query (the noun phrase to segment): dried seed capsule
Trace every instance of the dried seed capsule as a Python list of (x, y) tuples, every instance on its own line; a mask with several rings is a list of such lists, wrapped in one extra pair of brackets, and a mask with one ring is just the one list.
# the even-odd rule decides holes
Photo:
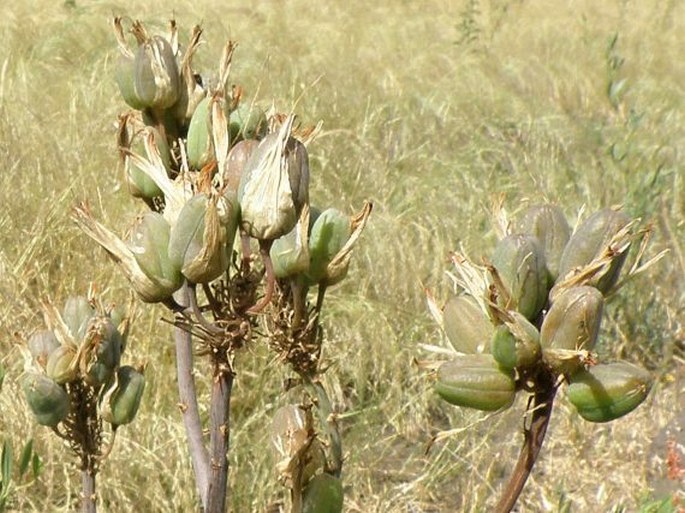
[(493, 411), (509, 407), (513, 403), (515, 395), (515, 384), (511, 373), (502, 370), (490, 354), (467, 354), (459, 357), (453, 361), (444, 362), (439, 368), (435, 388), (441, 398), (453, 405), (473, 408), (485, 411)]
[(47, 361), (46, 370), (47, 376), (54, 380), (57, 384), (61, 385), (74, 380), (78, 377), (78, 368), (76, 364), (76, 347), (62, 345), (53, 351)]
[(239, 188), (238, 197), (241, 207), (241, 227), (251, 237), (261, 240), (274, 240), (294, 229), (302, 208), (309, 200), (309, 167), (307, 151), (302, 143), (290, 136), (294, 119), (291, 114), (277, 132), (267, 135), (256, 148), (245, 165)]
[(172, 48), (168, 41), (160, 36), (153, 36), (138, 47), (135, 56), (135, 92), (139, 99), (141, 104), (153, 109), (166, 109), (175, 104), (179, 97), (180, 89), (180, 78), (175, 56)]
[(86, 297), (82, 296), (71, 296), (66, 300), (61, 314), (63, 320), (75, 341), (79, 343), (84, 339), (90, 321), (96, 314), (95, 310)]
[(65, 419), (69, 411), (70, 404), (68, 395), (65, 390), (51, 379), (43, 374), (33, 373), (26, 374), (22, 382), (22, 388), (30, 408), (39, 424), (47, 426), (55, 426)]
[(540, 241), (545, 257), (545, 261), (550, 277), (550, 283), (554, 282), (559, 274), (559, 267), (561, 256), (570, 237), (571, 230), (567, 220), (562, 211), (558, 206), (550, 204), (533, 205), (525, 211), (515, 227), (515, 232), (534, 236)]
[(168, 223), (161, 214), (154, 212), (148, 212), (141, 216), (131, 232), (128, 246), (143, 273), (159, 287), (158, 295), (168, 297), (182, 285), (182, 276), (178, 264), (169, 255), (168, 251), (170, 236), (170, 228)]
[(541, 356), (540, 334), (535, 326), (528, 321), (523, 315), (517, 312), (510, 311), (511, 321), (507, 322), (496, 329), (491, 344), (491, 353), (499, 365), (505, 369), (510, 370), (517, 368), (529, 367), (538, 362)]
[(607, 422), (625, 415), (633, 410), (644, 401), (649, 392), (652, 382), (652, 378), (646, 370), (626, 362), (618, 362), (607, 364), (599, 364), (586, 370), (581, 370), (571, 377), (569, 382), (568, 393), (569, 400), (576, 408), (581, 417), (592, 422)]
[[(596, 212), (583, 222), (571, 236), (565, 248), (560, 261), (559, 280), (564, 279), (571, 271), (581, 269), (606, 251), (612, 238), (630, 222), (630, 218), (624, 213), (607, 208)], [(621, 268), (627, 256), (628, 249), (622, 252), (613, 254), (610, 262), (603, 271), (596, 274), (589, 280), (587, 284), (595, 287), (603, 293), (609, 292), (618, 279)]]
[(45, 369), (49, 357), (51, 353), (61, 346), (55, 335), (51, 330), (40, 330), (31, 335), (28, 341), (28, 348), (31, 354), (38, 364), (44, 369)]
[(588, 286), (581, 286), (568, 289), (557, 296), (544, 318), (541, 328), (541, 345), (546, 348), (573, 350), (585, 350), (589, 351), (593, 349), (598, 336), (602, 315), (604, 300), (602, 294), (596, 288)]
[(117, 370), (115, 383), (111, 389), (107, 392), (103, 398), (103, 403), (101, 413), (104, 420), (115, 426), (124, 425), (133, 421), (139, 408), (145, 386), (145, 379), (143, 374), (138, 370), (130, 366), (122, 366)]
[(494, 332), (493, 324), (474, 299), (469, 296), (453, 296), (446, 303), (443, 310), (443, 328), (448, 339), (455, 350), (462, 353), (483, 353), (489, 351), (489, 344)]
[(171, 229), (168, 246), (169, 259), (175, 268), (180, 268), (184, 276), (193, 283), (207, 283), (219, 277), (228, 267), (238, 221), (239, 207), (234, 195), (229, 191), (227, 196), (217, 197), (201, 193), (188, 200), (182, 209), (178, 219)]
[(538, 240), (530, 235), (513, 234), (507, 236), (499, 241), (496, 247), (492, 258), (492, 262), (506, 290), (500, 290), (499, 302), (501, 307), (507, 310), (517, 310), (530, 320), (534, 320), (546, 303), (548, 290), (548, 277), (543, 251)]
[(274, 414), (271, 429), (271, 437), (276, 458), (278, 471), (289, 481), (295, 472), (302, 471), (301, 482), (306, 482), (323, 467), (325, 462), (322, 447), (315, 434), (312, 424), (311, 412), (293, 404), (280, 407)]
[(263, 138), (266, 134), (268, 126), (266, 115), (262, 109), (249, 102), (241, 102), (236, 109), (230, 113), (229, 122), (230, 137), (231, 141), (258, 139)]
[(110, 380), (120, 363), (122, 346), (122, 339), (121, 335), (109, 317), (105, 316), (98, 316), (92, 320), (86, 338), (83, 343), (83, 347), (79, 351), (81, 355), (80, 370), (86, 381), (94, 387), (102, 386)]
[(341, 513), (343, 508), (343, 503), (344, 499), (342, 481), (338, 478), (326, 473), (321, 473), (311, 479), (304, 490), (303, 496), (302, 513)]

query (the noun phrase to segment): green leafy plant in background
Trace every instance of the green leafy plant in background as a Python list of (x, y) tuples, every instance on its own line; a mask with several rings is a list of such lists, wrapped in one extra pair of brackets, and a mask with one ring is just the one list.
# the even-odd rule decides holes
[[(452, 360), (437, 364), (435, 389), (442, 399), (453, 405), (494, 412), (503, 411), (512, 406), (518, 393), (528, 394), (524, 427), (524, 438), (518, 461), (494, 511), (502, 513), (512, 510), (536, 461), (546, 434), (557, 392), (562, 385), (566, 385), (566, 397), (581, 417), (590, 422), (609, 422), (629, 413), (645, 399), (653, 381), (649, 372), (628, 362), (599, 362), (593, 350), (598, 338), (604, 306), (626, 281), (647, 268), (663, 256), (664, 252), (643, 263), (643, 257), (650, 231), (617, 208), (606, 208), (593, 213), (572, 230), (560, 208), (551, 204), (530, 206), (515, 222), (510, 222), (500, 203), (496, 209), (500, 236), (491, 258), (482, 266), (474, 264), (463, 255), (453, 254), (455, 294), (441, 308), (429, 293), (429, 308), (443, 329), (455, 354)], [(639, 247), (623, 281), (618, 279), (626, 263), (630, 247), (635, 244)]]
[[(61, 311), (48, 301), (43, 302), (43, 314), (48, 328), (34, 332), (27, 342), (25, 371), (21, 379), (22, 388), (28, 405), (38, 424), (48, 427), (60, 438), (64, 440), (78, 459), (82, 486), (82, 512), (90, 513), (96, 512), (96, 477), (104, 460), (111, 452), (118, 429), (134, 420), (140, 404), (145, 384), (143, 368), (120, 364), (127, 345), (133, 311), (104, 305), (91, 290), (88, 296), (69, 297)], [(40, 468), (40, 462), (32, 452), (31, 445), (27, 445), (22, 454), (19, 467), (20, 475), (25, 474), (31, 459), (34, 477)], [(5, 456), (3, 456), (3, 475), (9, 476), (10, 472), (5, 473)]]
[[(353, 217), (334, 209), (319, 210), (310, 205), (308, 144), (316, 137), (319, 127), (302, 127), (292, 113), (265, 112), (237, 86), (228, 86), (235, 44), (225, 44), (215, 77), (201, 76), (192, 67), (193, 56), (202, 43), (200, 26), (193, 27), (186, 45), (181, 45), (175, 21), (170, 22), (168, 36), (150, 35), (141, 21), (131, 23), (131, 45), (121, 18), (114, 19), (114, 28), (120, 51), (116, 79), (122, 98), (133, 109), (119, 117), (118, 145), (128, 191), (146, 206), (124, 241), (93, 217), (86, 202), (74, 208), (74, 219), (81, 229), (108, 252), (142, 302), (164, 304), (173, 315), (178, 383), (181, 409), (200, 502), (205, 513), (225, 512), (228, 483), (228, 456), (230, 425), (230, 406), (236, 354), (263, 334), (282, 361), (296, 372), (283, 396), (290, 402), (275, 413), (272, 431), (278, 474), (289, 491), (292, 513), (342, 511), (342, 446), (336, 415), (321, 380), (322, 333), (319, 324), (326, 290), (345, 278), (353, 250), (372, 210), (369, 202)], [(207, 442), (194, 377), (196, 356), (207, 358), (212, 374)], [(307, 303), (309, 289), (317, 290), (315, 305)]]

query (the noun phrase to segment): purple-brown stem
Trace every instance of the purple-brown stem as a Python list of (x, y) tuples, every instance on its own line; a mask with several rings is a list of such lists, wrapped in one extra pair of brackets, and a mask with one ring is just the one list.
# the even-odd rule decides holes
[(82, 490), (81, 489), (82, 497), (82, 505), (81, 509), (82, 513), (96, 513), (96, 485), (95, 481), (96, 477), (96, 473), (91, 469), (85, 468), (81, 470)]
[(495, 513), (509, 513), (515, 505), (537, 459), (543, 443), (551, 416), (555, 396), (557, 388), (553, 377), (547, 373), (541, 373), (536, 380), (531, 417), (530, 426), (524, 428), (524, 443), (520, 452), (518, 460), (511, 476), (497, 505), (494, 510)]
[(260, 254), (265, 267), (266, 287), (263, 298), (256, 304), (248, 310), (248, 313), (253, 314), (261, 312), (271, 301), (274, 292), (276, 279), (274, 273), (273, 264), (270, 257), (270, 251), (273, 241), (271, 240), (259, 240), (260, 250)]

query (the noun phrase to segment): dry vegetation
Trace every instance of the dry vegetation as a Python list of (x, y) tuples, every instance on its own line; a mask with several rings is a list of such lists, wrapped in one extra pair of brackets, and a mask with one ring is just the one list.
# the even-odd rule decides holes
[[(603, 354), (639, 361), (658, 376), (652, 395), (636, 412), (607, 426), (584, 423), (559, 400), (540, 461), (520, 500), (519, 512), (636, 511), (659, 495), (647, 461), (662, 448), (651, 443), (685, 403), (683, 362), (685, 275), (684, 101), (685, 5), (674, 1), (532, 2), (497, 0), (392, 2), (338, 1), (333, 2), (178, 0), (173, 11), (184, 28), (202, 22), (208, 43), (200, 52), (202, 63), (213, 63), (225, 38), (239, 40), (233, 79), (266, 104), (273, 99), (281, 110), (295, 109), (307, 121), (325, 120), (325, 132), (310, 148), (313, 172), (312, 203), (352, 210), (369, 197), (376, 207), (346, 283), (331, 292), (325, 316), (329, 385), (342, 415), (347, 456), (344, 476), (347, 512), (371, 513), (488, 511), (509, 471), (520, 443), (521, 407), (489, 418), (440, 403), (412, 359), (425, 357), (418, 343), (440, 343), (441, 334), (428, 317), (421, 284), (446, 294), (447, 251), (461, 246), (472, 256), (489, 253), (495, 240), (487, 212), (493, 195), (505, 192), (507, 209), (514, 212), (527, 201), (556, 200), (573, 220), (582, 204), (593, 210), (616, 202), (657, 227), (650, 253), (670, 247), (669, 256), (628, 287), (609, 307), (599, 349)], [(39, 479), (19, 485), (9, 509), (25, 512), (72, 511), (79, 489), (68, 453), (50, 432), (33, 424), (16, 384), (24, 366), (15, 335), (25, 336), (41, 324), (37, 303), (46, 294), (61, 302), (68, 294), (84, 292), (91, 280), (118, 302), (127, 299), (127, 288), (108, 261), (68, 220), (74, 202), (88, 197), (97, 215), (115, 227), (134, 216), (134, 202), (121, 187), (114, 143), (114, 120), (124, 108), (113, 79), (114, 40), (108, 22), (114, 13), (161, 23), (171, 15), (168, 2), (37, 1), (4, 3), (0, 10), (0, 147), (3, 188), (0, 198), (0, 359), (9, 371), (0, 398), (0, 438), (11, 440), (16, 450), (31, 436), (45, 466)], [(102, 512), (185, 512), (197, 510), (195, 489), (176, 401), (171, 330), (158, 320), (164, 310), (146, 306), (136, 326), (128, 357), (147, 361), (149, 383), (138, 420), (123, 431), (99, 479)], [(234, 392), (230, 500), (234, 512), (263, 512), (281, 497), (267, 446), (269, 417), (282, 402), (283, 373), (261, 343), (240, 355)], [(429, 438), (441, 429), (471, 427), (425, 451)], [(608, 84), (623, 79), (628, 86), (612, 105)], [(622, 66), (611, 68), (611, 58), (624, 58)]]

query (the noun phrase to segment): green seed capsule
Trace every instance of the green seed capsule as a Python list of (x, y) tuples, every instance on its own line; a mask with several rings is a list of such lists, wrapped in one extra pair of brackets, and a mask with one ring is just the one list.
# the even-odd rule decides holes
[(307, 237), (298, 223), (292, 231), (278, 239), (274, 241), (270, 251), (275, 276), (280, 279), (296, 275), (307, 271), (309, 267), (309, 253)]
[(145, 386), (145, 379), (143, 374), (132, 366), (121, 366), (117, 371), (115, 385), (113, 389), (107, 392), (103, 400), (102, 416), (104, 420), (115, 426), (125, 425), (133, 421), (136, 415), (140, 405)]
[(578, 371), (570, 380), (568, 390), (568, 396), (570, 401), (576, 408), (581, 417), (592, 422), (607, 422), (625, 415), (633, 410), (644, 401), (651, 387), (652, 379), (648, 371), (623, 361), (609, 364), (600, 364), (585, 370)]
[(254, 139), (262, 139), (266, 134), (268, 125), (266, 116), (263, 110), (255, 105), (248, 102), (241, 102), (235, 110), (230, 113), (229, 122), (230, 137), (231, 141), (247, 140)]
[(211, 97), (205, 97), (197, 106), (191, 118), (188, 130), (187, 139), (187, 153), (188, 163), (191, 169), (201, 169), (215, 158), (214, 149), (211, 134), (210, 113)]
[(546, 266), (550, 276), (550, 283), (554, 282), (559, 274), (559, 267), (561, 256), (570, 237), (571, 229), (565, 216), (558, 206), (550, 204), (532, 206), (525, 211), (515, 227), (515, 232), (534, 236), (540, 241), (545, 257)]
[(495, 331), (491, 344), (491, 352), (494, 358), (501, 367), (508, 370), (519, 368), (530, 367), (539, 361), (541, 356), (540, 334), (535, 326), (528, 321), (523, 315), (517, 312), (509, 312), (512, 320), (498, 327)]
[[(572, 235), (564, 250), (560, 262), (559, 279), (564, 279), (571, 271), (581, 269), (598, 257), (606, 250), (612, 238), (630, 222), (630, 218), (624, 213), (607, 208), (599, 211), (592, 215), (581, 224)], [(621, 253), (616, 253), (604, 271), (593, 276), (587, 284), (595, 287), (603, 293), (607, 293), (611, 289), (618, 279), (620, 271), (627, 256), (627, 250)]]
[(494, 327), (487, 315), (483, 312), (474, 299), (468, 296), (453, 296), (446, 303), (443, 310), (443, 326), (445, 333), (453, 348), (460, 353), (483, 353), (489, 351), (489, 342), (492, 338), (494, 331)]
[(74, 380), (78, 377), (78, 368), (75, 363), (76, 355), (76, 348), (69, 346), (60, 346), (55, 349), (47, 360), (46, 371), (47, 376), (54, 380), (57, 384), (61, 385)]
[(535, 319), (546, 303), (548, 290), (548, 273), (545, 262), (543, 250), (538, 240), (530, 235), (513, 234), (507, 236), (499, 241), (496, 247), (492, 258), (492, 262), (498, 273), (508, 294), (499, 298), (500, 306), (507, 310), (516, 310), (530, 320)]
[(488, 354), (472, 354), (460, 356), (455, 360), (443, 363), (439, 368), (435, 388), (440, 397), (452, 405), (474, 408), (485, 411), (493, 411), (509, 407), (513, 403), (515, 395), (515, 384), (511, 374), (500, 369), (493, 357)]
[(342, 280), (347, 272), (347, 267), (342, 268), (337, 276), (330, 276), (328, 272), (328, 266), (349, 239), (351, 232), (351, 219), (337, 209), (329, 208), (314, 219), (309, 237), (309, 251), (310, 261), (306, 276), (311, 284), (317, 284), (324, 281), (327, 285), (332, 285)]
[(169, 259), (175, 268), (180, 268), (184, 276), (193, 283), (207, 283), (217, 278), (228, 269), (233, 241), (237, 227), (239, 210), (238, 204), (230, 190), (227, 196), (212, 199), (204, 193), (198, 194), (186, 202), (175, 224), (171, 229), (168, 247)]
[(66, 301), (61, 314), (64, 321), (76, 343), (80, 343), (85, 337), (90, 321), (96, 314), (95, 310), (86, 297), (82, 296), (71, 296)]
[(541, 345), (546, 348), (573, 350), (584, 350), (591, 351), (594, 347), (598, 336), (602, 315), (604, 300), (602, 294), (596, 288), (588, 286), (581, 286), (568, 289), (556, 297), (545, 317), (541, 327)]
[(68, 395), (65, 390), (51, 379), (43, 374), (31, 373), (24, 376), (22, 383), (22, 388), (30, 408), (39, 424), (47, 426), (55, 426), (65, 419), (69, 411), (70, 404)]
[(28, 341), (28, 349), (35, 360), (44, 370), (51, 353), (61, 346), (53, 332), (50, 330), (42, 330), (32, 334)]
[(81, 350), (82, 355), (81, 370), (85, 380), (94, 387), (99, 387), (109, 382), (120, 363), (122, 347), (122, 339), (121, 335), (109, 317), (105, 316), (98, 316), (92, 320), (91, 325)]
[(343, 508), (343, 503), (344, 499), (342, 483), (340, 479), (326, 473), (322, 473), (317, 475), (311, 479), (304, 490), (303, 497), (302, 513), (341, 513)]
[(141, 110), (147, 106), (140, 99), (135, 90), (135, 60), (132, 56), (124, 55), (120, 55), (117, 60), (115, 72), (115, 79), (123, 99), (132, 109)]
[(180, 78), (175, 56), (172, 48), (168, 41), (160, 36), (154, 36), (138, 47), (135, 57), (135, 92), (139, 99), (141, 104), (153, 109), (166, 109), (172, 106), (178, 100), (180, 91)]
[[(163, 196), (163, 192), (152, 178), (128, 159), (126, 161), (126, 180), (129, 192), (133, 197), (142, 198), (148, 200)], [(132, 150), (139, 155), (145, 155), (143, 139), (147, 136), (149, 132), (153, 132), (154, 142), (160, 155), (163, 164), (168, 176), (173, 172), (171, 152), (167, 141), (159, 132), (155, 127), (146, 127), (145, 130), (140, 131), (134, 139)]]

